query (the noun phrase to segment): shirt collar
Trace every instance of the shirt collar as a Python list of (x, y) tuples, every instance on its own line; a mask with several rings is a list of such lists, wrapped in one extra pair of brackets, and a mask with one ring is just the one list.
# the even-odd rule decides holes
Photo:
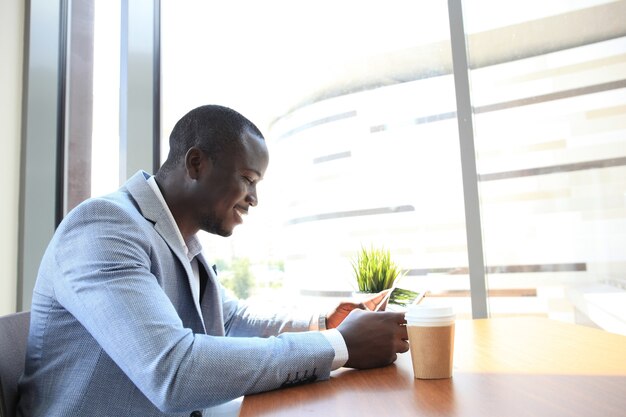
[(187, 241), (184, 240), (182, 235), (168, 206), (157, 184), (154, 176), (152, 176), (146, 180), (148, 184), (152, 189), (167, 215), (168, 219), (176, 231), (179, 242), (185, 250), (187, 257), (190, 261), (198, 255), (202, 250), (201, 244), (196, 234), (192, 235)]

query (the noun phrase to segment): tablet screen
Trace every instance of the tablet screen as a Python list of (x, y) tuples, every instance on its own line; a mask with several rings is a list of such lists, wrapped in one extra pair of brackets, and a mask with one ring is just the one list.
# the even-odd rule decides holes
[(395, 287), (392, 291), (386, 308), (387, 311), (404, 311), (408, 305), (415, 304), (421, 301), (421, 300), (425, 295), (425, 291), (415, 291), (404, 288), (399, 287)]

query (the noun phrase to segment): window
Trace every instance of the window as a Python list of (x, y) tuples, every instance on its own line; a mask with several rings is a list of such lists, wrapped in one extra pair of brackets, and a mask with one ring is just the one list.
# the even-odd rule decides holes
[(299, 302), (322, 297), (350, 295), (353, 288), (350, 258), (364, 245), (387, 247), (400, 265), (408, 271), (407, 281), (441, 295), (461, 294), (462, 310), (469, 315), (469, 291), (462, 194), (447, 11), (445, 3), (398, 1), (388, 4), (353, 2), (311, 2), (307, 4), (276, 1), (219, 4), (167, 2), (162, 2), (163, 138), (186, 111), (201, 104), (216, 103), (233, 107), (255, 122), (265, 134), (272, 159), (260, 191), (260, 204), (228, 240), (205, 235), (205, 251), (228, 266), (232, 259), (247, 258), (257, 280), (256, 296), (261, 296), (265, 287), (274, 295), (280, 285), (286, 300), (298, 296)]
[(465, 1), (468, 32), (477, 155), (485, 253), (492, 315), (534, 314), (589, 324), (622, 333), (626, 331), (626, 255), (622, 248), (626, 247), (626, 51), (626, 29), (622, 23), (626, 12), (626, 2), (588, 1), (508, 3)]
[[(365, 244), (387, 247), (407, 273), (407, 281), (453, 303), (460, 317), (471, 317), (467, 242), (458, 131), (447, 2), (434, 1), (353, 2), (298, 2), (274, 1), (213, 3), (162, 1), (162, 137), (167, 138), (175, 122), (190, 109), (209, 102), (230, 106), (252, 119), (266, 135), (272, 161), (260, 190), (260, 204), (229, 239), (203, 235), (206, 252), (217, 261), (225, 281), (255, 277), (257, 286), (244, 296), (262, 297), (278, 294), (301, 303), (351, 294), (351, 257)], [(536, 314), (615, 330), (602, 314), (624, 324), (626, 313), (618, 304), (625, 292), (626, 202), (625, 68), (626, 62), (626, 2), (594, 0), (511, 3), (463, 1), (469, 59), (481, 217), (490, 311), (494, 315)]]

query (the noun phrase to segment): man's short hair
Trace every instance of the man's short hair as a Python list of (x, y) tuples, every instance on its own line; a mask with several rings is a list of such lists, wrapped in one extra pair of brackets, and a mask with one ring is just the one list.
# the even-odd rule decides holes
[(239, 113), (227, 107), (216, 105), (204, 105), (191, 110), (178, 121), (170, 134), (169, 143), (170, 148), (168, 157), (161, 169), (169, 170), (182, 160), (191, 147), (196, 147), (200, 149), (214, 162), (224, 150), (229, 150), (238, 145), (241, 137), (246, 132), (264, 139), (259, 129), (249, 120)]

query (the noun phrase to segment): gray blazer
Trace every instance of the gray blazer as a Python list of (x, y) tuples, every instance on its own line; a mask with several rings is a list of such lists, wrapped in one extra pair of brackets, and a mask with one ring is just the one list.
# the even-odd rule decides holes
[(146, 181), (148, 174), (139, 171), (120, 190), (107, 196), (88, 200), (69, 213), (58, 228), (43, 257), (34, 291), (25, 372), (20, 384), (19, 414), (25, 417), (84, 416), (183, 416), (244, 395), (329, 377), (334, 351), (327, 339), (318, 332), (307, 332), (311, 314), (299, 318), (287, 313), (262, 314), (226, 294), (202, 255), (198, 259), (210, 276), (201, 304), (195, 304), (190, 290), (191, 266), (176, 236), (176, 230)]

